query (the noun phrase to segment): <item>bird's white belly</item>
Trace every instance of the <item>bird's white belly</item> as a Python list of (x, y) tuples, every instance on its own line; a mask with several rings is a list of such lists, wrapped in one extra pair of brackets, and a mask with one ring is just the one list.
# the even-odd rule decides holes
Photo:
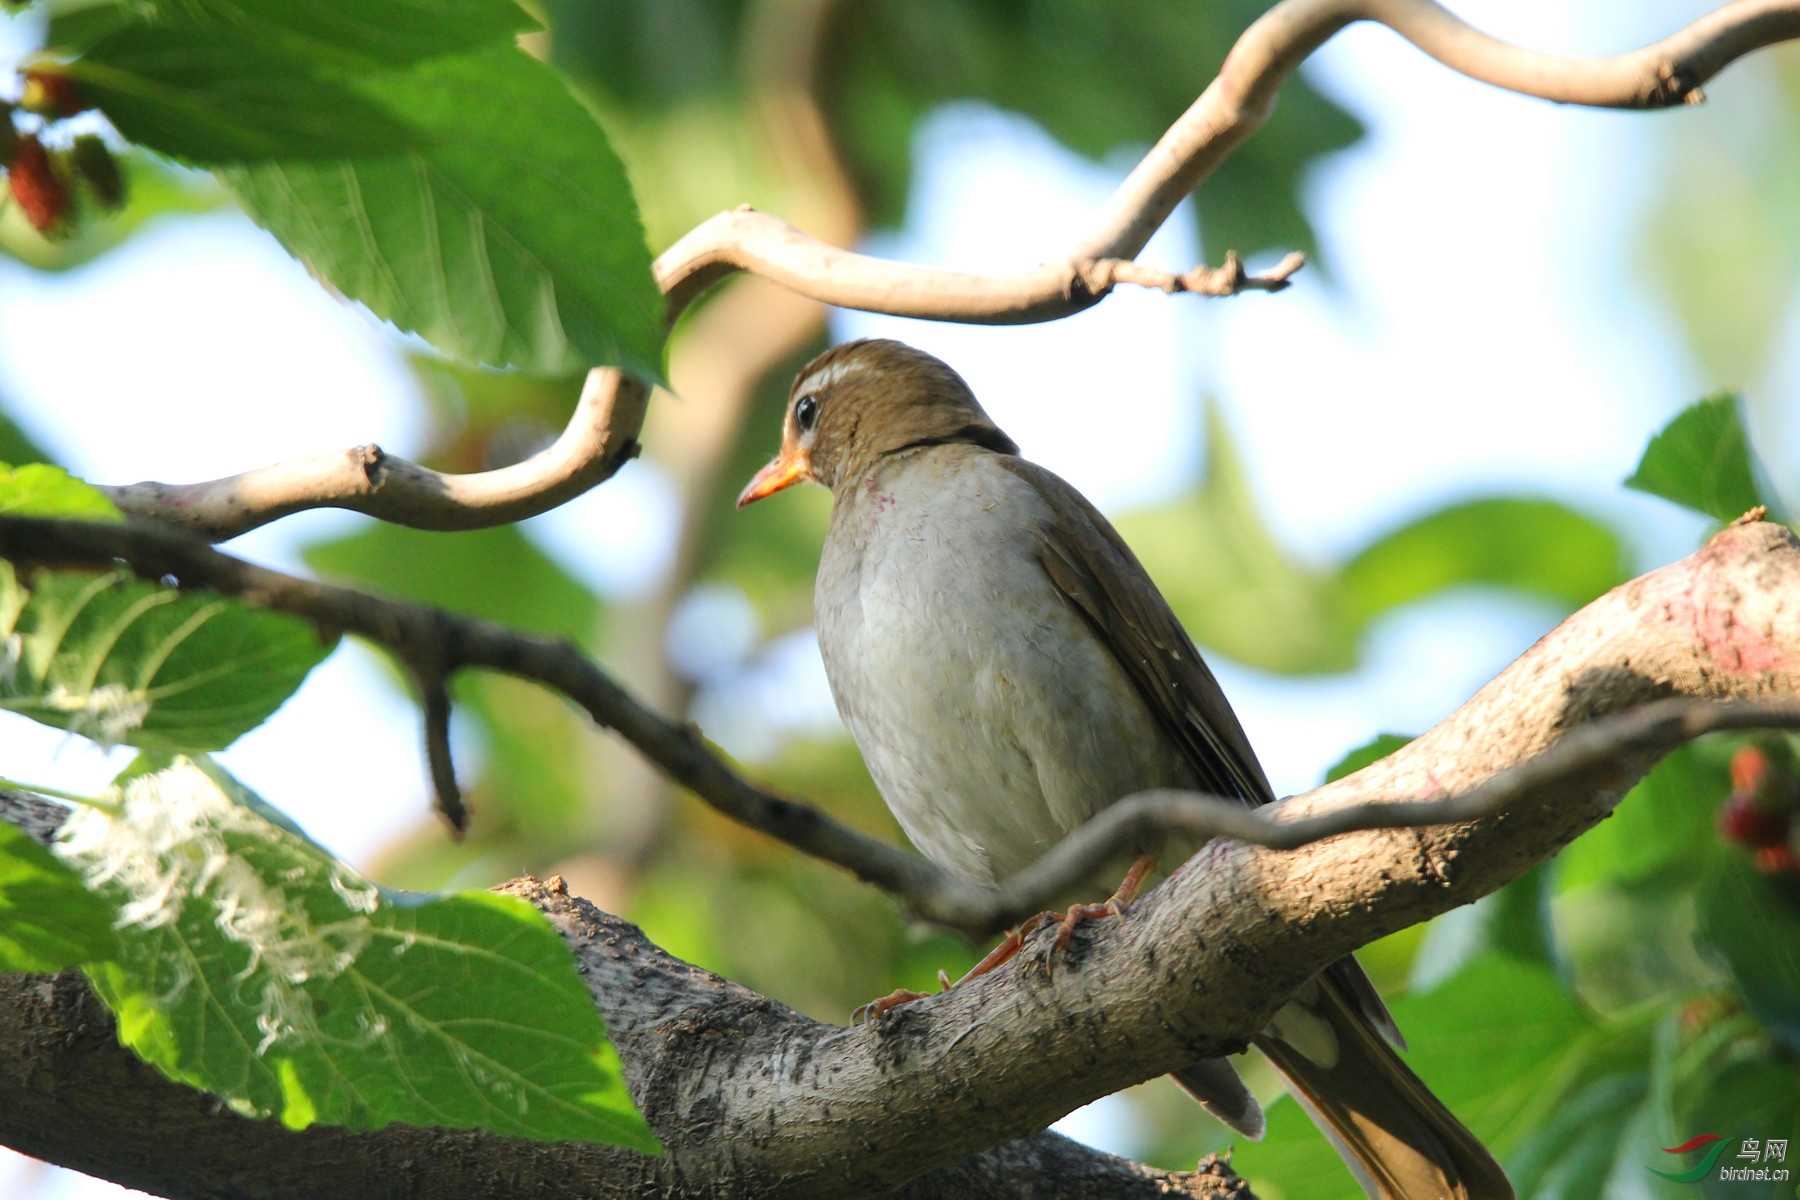
[(1188, 786), (1188, 770), (1123, 671), (1039, 565), (1037, 531), (1045, 514), (1037, 491), (981, 453), (942, 446), (889, 465), (835, 512), (819, 575), (817, 609), (821, 649), (836, 701), (880, 791), (915, 845), (935, 862), (975, 880), (994, 881), (1023, 868), (1096, 812), (1130, 792), (1157, 786)]

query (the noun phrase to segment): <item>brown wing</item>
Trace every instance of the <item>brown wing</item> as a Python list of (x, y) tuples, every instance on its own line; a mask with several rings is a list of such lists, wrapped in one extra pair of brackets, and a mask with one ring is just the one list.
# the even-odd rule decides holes
[(1046, 469), (1014, 456), (999, 456), (1000, 463), (1032, 485), (1045, 498), (1055, 518), (1044, 534), (1040, 560), (1053, 583), (1074, 604), (1126, 671), (1160, 725), (1183, 750), (1202, 788), (1215, 794), (1240, 798), (1253, 806), (1274, 800), (1269, 783), (1232, 709), (1195, 646), (1136, 557), (1106, 519), (1073, 487)]
[[(1040, 558), (1052, 582), (1075, 605), (1129, 675), (1158, 722), (1182, 748), (1202, 788), (1219, 795), (1240, 797), (1254, 807), (1274, 800), (1272, 789), (1228, 701), (1188, 635), (1138, 560), (1110, 523), (1074, 488), (1052, 472), (1015, 456), (1001, 455), (997, 461), (1032, 485), (1045, 498), (1055, 520), (1045, 532)], [(1347, 992), (1352, 1004), (1395, 1046), (1405, 1049), (1404, 1039), (1375, 988), (1354, 958), (1347, 957), (1326, 967), (1326, 974)]]

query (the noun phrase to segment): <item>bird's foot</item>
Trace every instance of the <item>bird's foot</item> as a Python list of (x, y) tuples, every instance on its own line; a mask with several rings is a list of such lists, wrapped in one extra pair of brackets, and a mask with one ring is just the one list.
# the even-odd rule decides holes
[[(1125, 913), (1135, 900), (1144, 880), (1156, 868), (1156, 858), (1141, 855), (1134, 863), (1114, 894), (1103, 903), (1072, 905), (1060, 918), (1058, 931), (1052, 953), (1066, 951), (1076, 927), (1085, 921), (1110, 916), (1122, 921)], [(1053, 918), (1057, 914), (1045, 914)]]
[[(878, 1020), (893, 1009), (916, 1000), (925, 998), (930, 994), (901, 988), (885, 996), (858, 1007), (852, 1014), (852, 1022), (870, 1023)], [(945, 973), (940, 971), (941, 981)]]
[[(1001, 942), (963, 976), (953, 983), (942, 968), (937, 973), (941, 992), (947, 992), (953, 987), (990, 972), (1007, 962), (1018, 954), (1026, 938), (1047, 918), (1055, 919), (1058, 914), (1050, 913), (1037, 915), (1009, 932)], [(865, 1022), (877, 1020), (893, 1009), (916, 1000), (925, 998), (930, 994), (902, 988), (856, 1009), (852, 1015), (852, 1022), (860, 1020)]]

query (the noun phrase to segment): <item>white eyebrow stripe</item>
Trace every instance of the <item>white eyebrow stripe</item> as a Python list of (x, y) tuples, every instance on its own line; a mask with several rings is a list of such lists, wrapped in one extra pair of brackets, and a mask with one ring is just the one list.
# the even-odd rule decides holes
[(847, 377), (861, 372), (866, 369), (862, 362), (854, 360), (836, 362), (808, 376), (799, 390), (803, 393), (812, 390), (830, 387), (841, 382)]

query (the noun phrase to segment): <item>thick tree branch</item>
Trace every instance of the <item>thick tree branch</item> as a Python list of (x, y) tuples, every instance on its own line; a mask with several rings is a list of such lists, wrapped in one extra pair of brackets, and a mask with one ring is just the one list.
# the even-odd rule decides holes
[[(1138, 268), (1124, 269), (1186, 196), (1269, 117), (1281, 82), (1311, 53), (1347, 25), (1368, 20), (1388, 26), (1437, 61), (1471, 78), (1527, 95), (1596, 107), (1661, 108), (1701, 100), (1700, 86), (1737, 58), (1762, 47), (1800, 36), (1800, 0), (1736, 0), (1657, 43), (1617, 57), (1587, 59), (1548, 54), (1513, 46), (1479, 32), (1431, 0), (1283, 0), (1252, 25), (1237, 41), (1215, 80), (1170, 128), (1113, 194), (1092, 229), (1060, 256), (1028, 271), (1005, 275), (969, 275), (854, 254), (818, 241), (774, 217), (741, 209), (717, 215), (690, 232), (655, 261), (657, 277), (677, 313), (708, 286), (737, 270), (752, 271), (812, 298), (850, 308), (929, 319), (989, 324), (1033, 323), (1063, 317), (1098, 303), (1117, 282), (1143, 283)], [(1229, 295), (1240, 288), (1180, 288)]]
[[(1103, 812), (1018, 875), (993, 888), (970, 884), (911, 854), (836, 822), (816, 809), (748, 782), (690, 728), (666, 720), (638, 701), (573, 645), (430, 607), (285, 575), (238, 560), (175, 530), (0, 516), (0, 557), (27, 563), (97, 567), (123, 562), (144, 579), (169, 578), (305, 617), (329, 632), (352, 631), (387, 647), (412, 669), (427, 692), (427, 749), (441, 804), (454, 825), (461, 806), (447, 737), (448, 709), (442, 682), (459, 668), (476, 667), (505, 671), (555, 688), (623, 737), (660, 769), (721, 813), (890, 891), (927, 920), (979, 934), (997, 932), (1042, 909), (1148, 833), (1165, 831), (1200, 839), (1222, 836), (1270, 849), (1293, 849), (1350, 832), (1457, 824), (1499, 816), (1542, 793), (1626, 763), (1651, 762), (1675, 746), (1713, 730), (1800, 726), (1800, 704), (1788, 697), (1720, 704), (1731, 697), (1647, 695), (1588, 714), (1591, 723), (1515, 762), (1503, 763), (1459, 792), (1444, 786), (1365, 795), (1359, 803), (1316, 814), (1288, 803), (1252, 810), (1233, 800), (1165, 790), (1131, 796)], [(1692, 564), (1751, 529), (1791, 538), (1780, 526), (1759, 523), (1728, 528), (1696, 557), (1644, 578), (1650, 580)], [(1617, 590), (1574, 617), (1565, 629), (1607, 605)], [(430, 706), (431, 682), (435, 680), (443, 710)]]
[[(1387, 25), (1437, 61), (1465, 75), (1522, 94), (1588, 106), (1649, 109), (1700, 101), (1700, 85), (1751, 51), (1800, 36), (1800, 0), (1735, 0), (1657, 43), (1614, 57), (1585, 59), (1527, 51), (1480, 33), (1431, 0), (1283, 0), (1241, 35), (1215, 79), (1119, 186), (1091, 230), (1059, 257), (1016, 275), (978, 275), (938, 270), (856, 254), (744, 207), (710, 218), (673, 244), (654, 263), (657, 282), (668, 297), (671, 323), (706, 289), (736, 271), (751, 271), (806, 297), (839, 306), (920, 318), (988, 324), (1034, 323), (1069, 315), (1095, 304), (1120, 283), (1215, 295), (1281, 290), (1302, 263), (1294, 254), (1266, 275), (1250, 276), (1232, 254), (1221, 268), (1198, 267), (1181, 276), (1132, 261), (1180, 202), (1267, 118), (1286, 75), (1337, 31), (1362, 20)], [(609, 477), (633, 453), (647, 393), (639, 391), (602, 410), (586, 397), (557, 445), (524, 463), (492, 472), (443, 476), (369, 446), (274, 465), (221, 480), (182, 485), (147, 482), (107, 489), (125, 512), (168, 520), (220, 541), (302, 509), (340, 506), (420, 529), (472, 529), (516, 521), (551, 509)], [(621, 386), (603, 371), (589, 380), (590, 393)]]
[(228, 539), (295, 512), (322, 507), (344, 508), (414, 528), (441, 530), (482, 528), (516, 522), (555, 508), (608, 479), (637, 454), (649, 391), (645, 384), (610, 367), (591, 371), (571, 420), (552, 446), (512, 466), (470, 474), (444, 474), (389, 454), (372, 444), (272, 465), (222, 479), (182, 485), (148, 482), (101, 488), (122, 511), (180, 525), (215, 541)]
[[(637, 1164), (639, 1190), (722, 1197), (872, 1195), (1037, 1131), (1081, 1103), (1202, 1058), (1239, 1048), (1315, 969), (1374, 939), (1487, 894), (1553, 853), (1603, 817), (1673, 740), (1696, 731), (1689, 712), (1659, 708), (1584, 741), (1574, 731), (1611, 715), (1670, 698), (1765, 705), (1759, 718), (1789, 720), (1800, 680), (1800, 541), (1782, 527), (1759, 522), (1727, 528), (1697, 554), (1617, 588), (1565, 621), (1439, 726), (1362, 772), (1270, 807), (1278, 822), (1298, 822), (1404, 798), (1472, 795), (1505, 796), (1506, 812), (1455, 825), (1354, 830), (1284, 852), (1219, 838), (1135, 907), (1124, 922), (1083, 925), (1067, 955), (1047, 959), (1045, 929), (1012, 966), (894, 1011), (870, 1027), (823, 1026), (666, 957), (631, 928), (539, 884), (514, 885), (550, 913), (583, 958), (595, 997), (627, 1053), (628, 1082), (669, 1154)], [(29, 1100), (31, 1137), (52, 1138), (50, 1113), (74, 1113), (84, 1087), (81, 1076), (33, 1076), (13, 1065), (0, 1073), (0, 1129)], [(16, 1057), (54, 1062), (53, 1039), (41, 1036)], [(0, 523), (0, 542), (9, 556), (26, 522)], [(265, 600), (281, 580), (258, 579), (250, 598)], [(182, 569), (186, 560), (170, 555), (159, 566)], [(1747, 708), (1718, 719), (1751, 719)]]
[[(545, 1144), (481, 1133), (395, 1126), (363, 1135), (321, 1126), (296, 1135), (276, 1122), (240, 1118), (206, 1094), (168, 1080), (119, 1044), (113, 1018), (75, 971), (53, 977), (0, 975), (0, 1144), (154, 1194), (238, 1200), (412, 1200), (421, 1196), (484, 1200), (550, 1195), (572, 1199), (646, 1195), (693, 1197), (745, 1195), (728, 1179), (707, 1187), (676, 1149), (659, 1161), (607, 1146), (579, 1143)], [(569, 936), (634, 1083), (664, 1064), (672, 1033), (698, 1025), (734, 1028), (742, 1035), (805, 1019), (719, 977), (665, 956), (631, 926), (573, 898), (553, 879), (550, 885), (520, 879), (506, 889), (544, 908)], [(1160, 1171), (1090, 1149), (1054, 1134), (1041, 1132), (930, 1171), (888, 1194), (895, 1200), (1014, 1200), (1023, 1194), (1049, 1200), (1255, 1200), (1226, 1166), (1210, 1159), (1192, 1173)], [(0, 791), (0, 816), (48, 842), (65, 811), (25, 794)]]

